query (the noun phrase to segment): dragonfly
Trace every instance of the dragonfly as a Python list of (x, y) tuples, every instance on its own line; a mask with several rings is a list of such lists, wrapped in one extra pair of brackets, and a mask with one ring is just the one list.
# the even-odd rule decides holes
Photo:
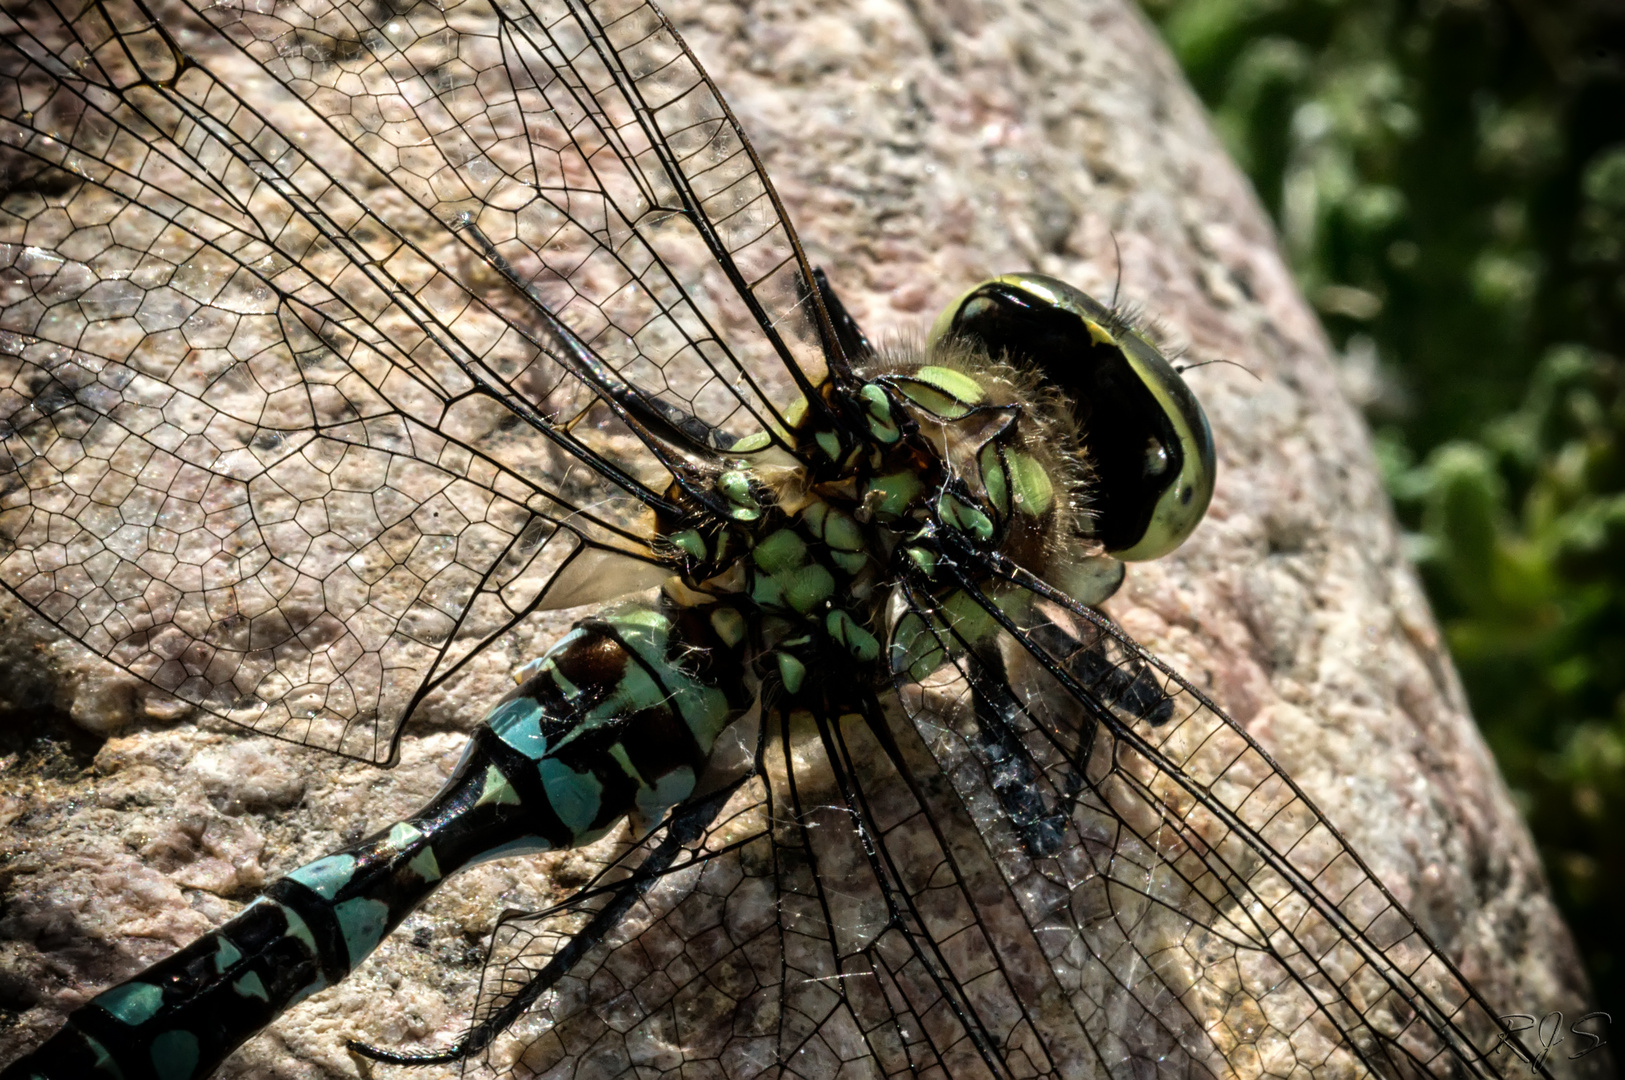
[(441, 793), (419, 812), (289, 873), (217, 930), (91, 1000), (3, 1078), (200, 1079), (282, 1012), (344, 979), (448, 876), (475, 862), (601, 844), (594, 876), (556, 905), (500, 919), (466, 1033), (427, 1052), (352, 1043), (354, 1053), (393, 1066), (448, 1065), (495, 1076), (1492, 1077), (1527, 1066), (1500, 1020), (1297, 786), (1232, 719), (1100, 611), (1133, 561), (1166, 555), (1198, 527), (1216, 482), (1211, 429), (1179, 370), (1113, 306), (1035, 272), (978, 284), (942, 313), (923, 349), (877, 349), (806, 254), (746, 134), (673, 25), (646, 0), (465, 0), (418, 6), (94, 1), (10, 8), (1, 46), (9, 219), (0, 307), (0, 580), (46, 621), (153, 688), (256, 732), (385, 766), (397, 759), (403, 724), (495, 642), (544, 612), (597, 604), (494, 701)]

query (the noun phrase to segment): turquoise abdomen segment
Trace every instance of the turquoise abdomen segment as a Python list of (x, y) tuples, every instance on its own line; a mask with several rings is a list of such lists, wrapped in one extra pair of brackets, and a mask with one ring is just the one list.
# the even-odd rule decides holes
[(747, 705), (740, 657), (701, 614), (672, 606), (627, 608), (581, 624), (534, 666), (534, 674), (477, 729), (455, 771), (429, 807), (347, 849), (322, 857), (289, 873), (226, 925), (76, 1011), (62, 1030), (34, 1053), (0, 1072), (0, 1080), (193, 1080), (211, 1075), (229, 1053), (295, 1003), (343, 979), (448, 875), (471, 862), (507, 854), (568, 847), (595, 839), (628, 814), (647, 827), (691, 794), (718, 733)]
[(639, 829), (650, 827), (692, 792), (718, 735), (748, 703), (734, 644), (723, 640), (708, 619), (673, 605), (626, 607), (584, 622), (527, 670), (531, 677), (489, 715), (486, 725), (496, 740), (516, 758), (515, 770), (525, 773), (540, 790), (546, 827), (537, 831), (550, 847), (590, 843), (630, 814)]
[(209, 1075), (226, 1055), (273, 1019), (288, 1005), (330, 984), (345, 973), (324, 962), (323, 951), (335, 945), (332, 934), (311, 931), (311, 923), (281, 896), (285, 878), (227, 924), (129, 982), (104, 992), (78, 1011), (52, 1039), (4, 1073), (7, 1078), (36, 1076), (46, 1080), (188, 1080)]
[(550, 832), (553, 847), (568, 843), (570, 835), (550, 813), (530, 760), (517, 754), (484, 726), (431, 806), (348, 849), (317, 859), (273, 883), (260, 898), (224, 926), (73, 1013), (64, 1029), (34, 1053), (0, 1074), (7, 1080), (38, 1077), (42, 1080), (190, 1080), (211, 1075), (224, 1057), (288, 1008), (347, 976), (449, 873), (492, 850), (533, 845), (538, 832)]

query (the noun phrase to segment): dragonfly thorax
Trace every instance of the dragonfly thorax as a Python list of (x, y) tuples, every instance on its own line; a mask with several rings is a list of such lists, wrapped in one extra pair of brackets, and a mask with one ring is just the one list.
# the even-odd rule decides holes
[(1121, 578), (1121, 569), (1087, 533), (1088, 464), (1064, 398), (1043, 388), (1037, 375), (955, 340), (910, 353), (872, 357), (853, 388), (829, 380), (819, 391), (826, 409), (790, 409), (788, 439), (802, 465), (756, 464), (753, 448), (718, 470), (713, 489), (733, 510), (725, 520), (700, 510), (664, 537), (686, 570), (667, 587), (668, 598), (704, 610), (722, 639), (757, 655), (760, 667), (794, 695), (811, 665), (853, 665), (869, 680), (886, 677), (879, 665), (890, 591), (901, 578), (933, 579), (939, 567), (969, 550), (997, 551), (1021, 565), (1076, 589), (1081, 567), (1092, 599), (1104, 598)]

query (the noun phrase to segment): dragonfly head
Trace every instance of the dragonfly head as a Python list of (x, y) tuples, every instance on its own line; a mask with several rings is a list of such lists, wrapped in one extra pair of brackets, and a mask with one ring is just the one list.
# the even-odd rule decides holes
[(946, 309), (933, 326), (929, 345), (933, 350), (953, 341), (969, 344), (993, 358), (1036, 368), (1045, 385), (1063, 394), (1080, 433), (1088, 469), (1084, 532), (1099, 542), (1109, 556), (1126, 561), (1154, 559), (1175, 549), (1193, 532), (1206, 511), (1214, 489), (1216, 462), (1211, 430), (1201, 406), (1181, 376), (1158, 349), (1112, 311), (1066, 283), (1034, 272), (1001, 276), (973, 287)]

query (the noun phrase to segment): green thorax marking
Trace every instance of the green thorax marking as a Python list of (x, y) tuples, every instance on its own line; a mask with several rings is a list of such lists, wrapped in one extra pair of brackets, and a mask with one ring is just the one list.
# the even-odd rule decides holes
[[(779, 433), (806, 465), (785, 467), (782, 454), (769, 469), (758, 455), (776, 454), (767, 438), (741, 440), (713, 483), (729, 509), (726, 522), (698, 507), (692, 517), (663, 531), (682, 573), (666, 591), (678, 605), (701, 608), (717, 636), (792, 694), (809, 685), (808, 671), (826, 671), (831, 660), (872, 669), (883, 657), (885, 586), (900, 572), (933, 574), (940, 562), (938, 536), (953, 533), (971, 545), (999, 546), (1013, 528), (1041, 529), (1057, 502), (1056, 485), (1036, 455), (1021, 444), (1020, 405), (992, 394), (976, 376), (953, 367), (928, 364), (865, 381), (847, 398), (830, 382), (820, 389), (830, 409), (788, 408), (788, 429)], [(821, 426), (829, 414), (843, 418), (839, 430)]]

